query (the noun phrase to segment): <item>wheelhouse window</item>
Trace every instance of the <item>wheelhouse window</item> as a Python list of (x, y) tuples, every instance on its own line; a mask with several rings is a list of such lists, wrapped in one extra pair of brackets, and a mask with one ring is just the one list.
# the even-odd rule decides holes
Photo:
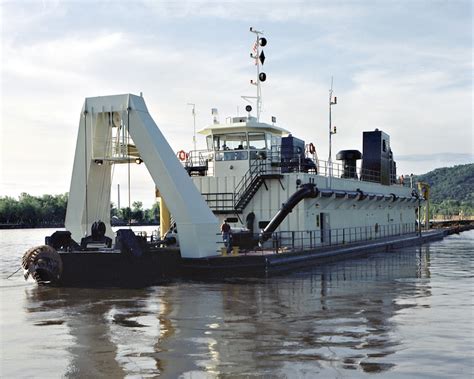
[(272, 135), (269, 133), (267, 133), (265, 134), (266, 138), (266, 147), (269, 151), (271, 149), (272, 143)]
[(233, 150), (245, 150), (248, 148), (247, 139), (246, 133), (230, 133), (223, 135), (213, 135), (213, 146), (214, 150), (218, 151)]
[(249, 143), (250, 149), (255, 149), (259, 150), (262, 149), (266, 149), (266, 143), (265, 134), (263, 133), (248, 133)]
[(209, 135), (206, 137), (206, 141), (207, 149), (210, 151), (214, 150), (213, 145), (213, 137), (212, 135)]
[(248, 160), (248, 151), (234, 150), (230, 150), (228, 151), (220, 152), (216, 153), (215, 158), (216, 161), (231, 161), (244, 160)]
[(278, 149), (281, 145), (281, 137), (279, 136), (272, 135), (271, 138), (271, 145), (272, 151), (274, 148), (274, 150)]

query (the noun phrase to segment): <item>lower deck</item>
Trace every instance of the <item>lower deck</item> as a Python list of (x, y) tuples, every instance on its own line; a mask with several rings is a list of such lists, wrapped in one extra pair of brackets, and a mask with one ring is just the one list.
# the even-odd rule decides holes
[(178, 249), (163, 248), (148, 252), (139, 257), (116, 252), (61, 252), (60, 256), (63, 263), (63, 271), (58, 286), (95, 287), (99, 286), (116, 287), (141, 287), (159, 284), (182, 278), (199, 278), (239, 276), (260, 276), (292, 269), (298, 267), (312, 265), (366, 255), (371, 253), (390, 250), (406, 246), (417, 245), (440, 239), (454, 230), (448, 229), (440, 229), (425, 232), (386, 237), (376, 240), (350, 243), (342, 245), (321, 247), (284, 252), (266, 249), (243, 252), (236, 255), (219, 256), (203, 258), (181, 258), (180, 254)]
[(406, 246), (416, 245), (444, 238), (448, 231), (444, 230), (434, 230), (420, 234), (416, 233), (386, 237), (376, 240), (304, 249), (286, 252), (270, 249), (255, 250), (236, 255), (232, 255), (195, 259), (183, 258), (181, 264), (183, 272), (187, 275), (201, 275), (206, 274), (214, 276), (224, 275), (228, 276), (276, 272), (288, 270), (298, 267), (314, 264), (335, 261), (382, 251), (388, 251)]

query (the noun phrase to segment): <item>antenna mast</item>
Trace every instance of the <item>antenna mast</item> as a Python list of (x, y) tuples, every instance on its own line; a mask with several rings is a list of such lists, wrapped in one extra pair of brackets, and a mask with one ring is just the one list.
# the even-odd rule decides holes
[(197, 150), (196, 145), (196, 117), (195, 104), (193, 103), (187, 103), (188, 106), (192, 106), (193, 125), (193, 143), (194, 151), (196, 151)]
[(264, 50), (259, 48), (266, 46), (267, 42), (266, 38), (262, 37), (263, 31), (256, 30), (252, 27), (250, 27), (250, 31), (256, 35), (256, 40), (252, 48), (252, 52), (250, 53), (250, 57), (255, 60), (255, 62), (257, 73), (257, 77), (256, 81), (252, 80), (249, 82), (256, 87), (257, 91), (256, 96), (242, 96), (245, 100), (249, 101), (249, 99), (256, 99), (257, 115), (257, 121), (260, 121), (260, 116), (262, 105), (261, 82), (264, 82), (266, 79), (266, 75), (264, 72), (260, 72), (260, 64), (264, 65), (265, 57)]
[(332, 175), (332, 135), (337, 133), (336, 132), (336, 127), (332, 128), (332, 105), (336, 105), (337, 103), (337, 97), (334, 97), (334, 101), (333, 98), (333, 77), (331, 77), (331, 86), (329, 92), (329, 155), (328, 159), (329, 173), (329, 177), (333, 176)]

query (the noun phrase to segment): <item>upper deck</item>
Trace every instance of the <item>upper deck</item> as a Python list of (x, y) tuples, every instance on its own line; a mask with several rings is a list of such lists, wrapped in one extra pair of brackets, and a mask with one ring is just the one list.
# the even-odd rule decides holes
[[(225, 123), (220, 123), (216, 120), (210, 125), (199, 131), (206, 139), (207, 149), (190, 151), (187, 155), (183, 165), (191, 176), (233, 177), (243, 177), (247, 175), (258, 166), (261, 173), (273, 175), (292, 172), (311, 173), (327, 177), (333, 177), (378, 183), (382, 182), (381, 170), (372, 170), (362, 167), (361, 161), (352, 166), (344, 162), (330, 162), (319, 159), (317, 155), (317, 151), (312, 143), (308, 144), (301, 140), (292, 136), (289, 131), (274, 124), (258, 122), (256, 118), (250, 116), (231, 117), (227, 118)], [(397, 178), (395, 172), (390, 171), (390, 184), (413, 186), (409, 179), (405, 181), (403, 177)]]

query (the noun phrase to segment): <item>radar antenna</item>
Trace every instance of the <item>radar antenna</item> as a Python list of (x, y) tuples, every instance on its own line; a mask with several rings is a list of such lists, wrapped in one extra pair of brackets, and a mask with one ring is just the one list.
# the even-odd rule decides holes
[(260, 115), (262, 107), (261, 81), (262, 82), (266, 81), (266, 75), (264, 72), (260, 72), (260, 64), (263, 65), (266, 58), (264, 52), (262, 48), (267, 45), (267, 38), (262, 37), (263, 31), (256, 30), (252, 27), (250, 27), (250, 31), (256, 35), (256, 40), (252, 48), (252, 53), (251, 51), (250, 56), (255, 62), (257, 73), (257, 77), (256, 81), (252, 80), (249, 82), (256, 87), (257, 91), (256, 96), (243, 96), (241, 97), (250, 103), (249, 99), (256, 99), (257, 117), (257, 121), (261, 120), (260, 119)]

